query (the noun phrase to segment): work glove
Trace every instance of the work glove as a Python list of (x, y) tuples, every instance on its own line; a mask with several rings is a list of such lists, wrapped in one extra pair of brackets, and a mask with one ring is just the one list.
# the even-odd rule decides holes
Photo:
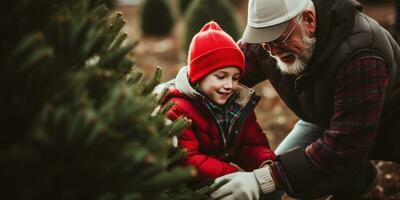
[(212, 193), (211, 196), (212, 199), (229, 200), (258, 200), (260, 197), (260, 188), (255, 176), (254, 172), (236, 172), (231, 174), (230, 174), (217, 178), (214, 183), (217, 184), (223, 180), (229, 180), (229, 182), (224, 185), (217, 190)]

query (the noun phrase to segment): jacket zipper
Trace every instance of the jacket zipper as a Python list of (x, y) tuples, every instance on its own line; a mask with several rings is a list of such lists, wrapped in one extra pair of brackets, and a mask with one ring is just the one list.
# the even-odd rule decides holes
[[(260, 98), (256, 96), (254, 95), (256, 94), (252, 94), (252, 95), (249, 102), (243, 107), (240, 110), (240, 116), (235, 119), (230, 126), (228, 130), (228, 138), (230, 139), (232, 136), (232, 134), (235, 134), (235, 137), (237, 137), (240, 129), (244, 123), (244, 120), (241, 120), (245, 117), (248, 116), (249, 112), (252, 111), (259, 100)], [(226, 152), (226, 146), (225, 148), (225, 155), (229, 153), (230, 152)], [(234, 147), (236, 143), (236, 141), (235, 140), (232, 147)], [(239, 124), (236, 123), (238, 122)]]

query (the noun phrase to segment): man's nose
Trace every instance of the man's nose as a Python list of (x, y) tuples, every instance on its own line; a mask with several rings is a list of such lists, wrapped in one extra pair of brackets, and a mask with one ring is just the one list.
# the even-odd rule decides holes
[(272, 56), (276, 56), (280, 54), (282, 52), (282, 48), (281, 48), (278, 46), (274, 45), (270, 45), (269, 47), (270, 49), (270, 53)]

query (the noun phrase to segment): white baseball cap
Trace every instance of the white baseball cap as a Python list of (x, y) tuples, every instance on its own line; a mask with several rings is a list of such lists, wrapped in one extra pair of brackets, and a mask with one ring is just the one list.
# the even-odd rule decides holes
[(295, 17), (303, 11), (304, 11), (308, 4), (309, 0), (249, 0), (248, 9), (247, 25), (244, 32), (242, 37), (242, 41), (249, 43), (256, 43), (269, 42), (274, 40), (280, 37), (288, 25), (289, 24), (289, 20)]

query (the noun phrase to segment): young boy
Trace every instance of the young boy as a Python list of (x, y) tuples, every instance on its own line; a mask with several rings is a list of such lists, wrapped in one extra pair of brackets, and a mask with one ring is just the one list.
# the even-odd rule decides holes
[(255, 95), (254, 91), (238, 83), (239, 78), (244, 74), (244, 55), (231, 37), (221, 29), (216, 22), (210, 21), (193, 38), (190, 45), (188, 61), (189, 66), (184, 67), (179, 71), (175, 80), (175, 87), (171, 87), (160, 103), (174, 102), (174, 106), (167, 114), (169, 119), (174, 120), (182, 115), (192, 120), (190, 127), (186, 128), (178, 138), (178, 145), (187, 151), (187, 156), (184, 160), (185, 164), (194, 166), (198, 172), (198, 177), (204, 180), (209, 179), (214, 179), (223, 175), (235, 172), (241, 169), (248, 171), (258, 168), (275, 159), (274, 153), (270, 150), (267, 139), (256, 120), (255, 114), (253, 110), (260, 98)]

